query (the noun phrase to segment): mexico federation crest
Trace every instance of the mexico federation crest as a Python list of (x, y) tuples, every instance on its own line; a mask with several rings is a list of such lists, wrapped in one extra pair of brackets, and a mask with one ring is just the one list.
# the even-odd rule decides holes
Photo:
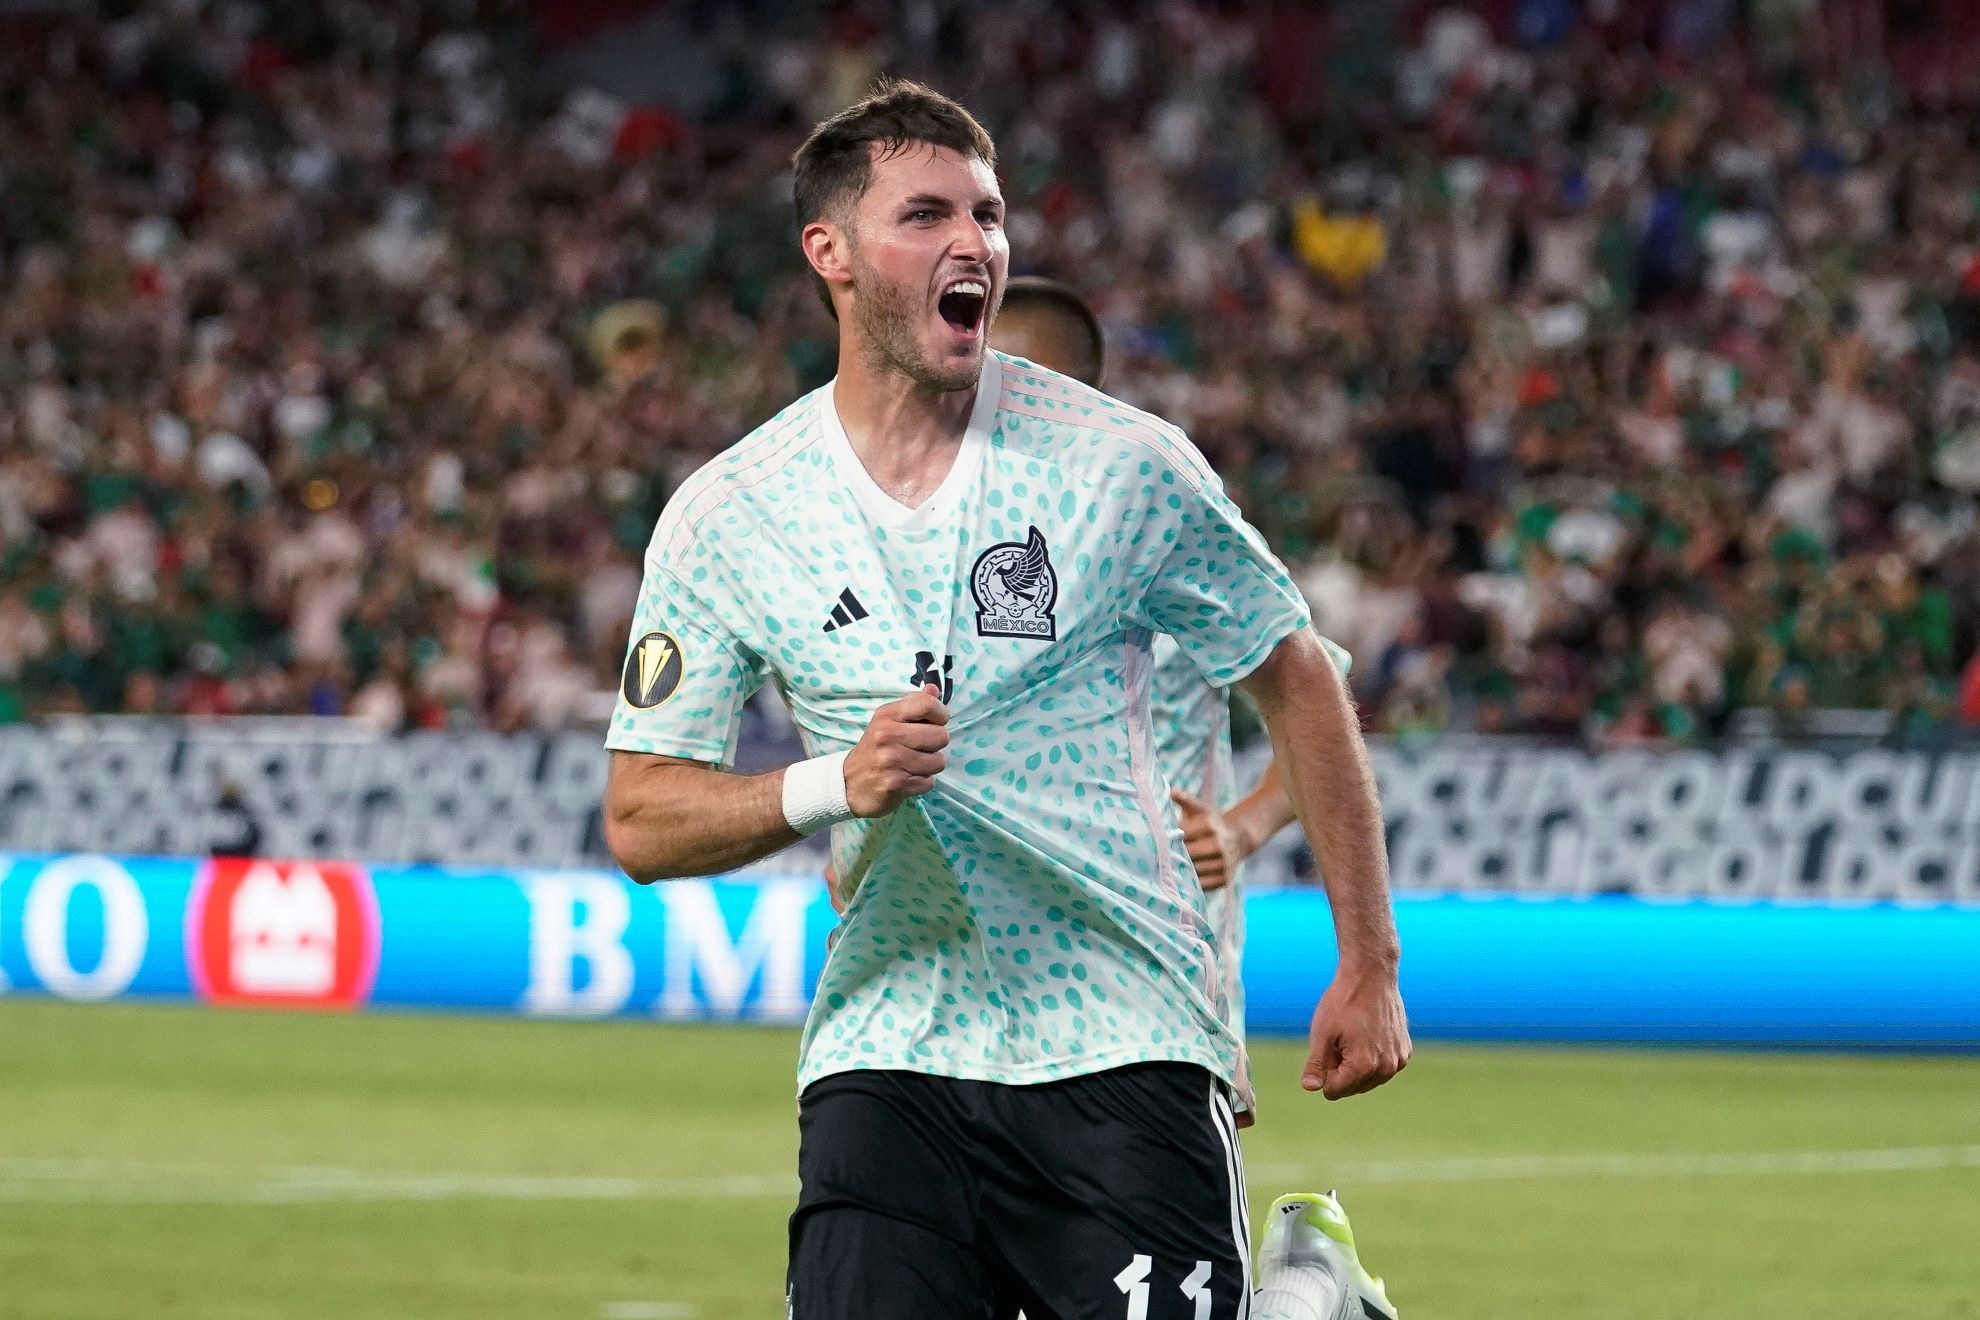
[(1003, 542), (990, 547), (977, 558), (971, 572), (970, 585), (977, 609), (978, 635), (1056, 640), (1056, 625), (1053, 612), (1058, 584), (1044, 537), (1034, 525), (1023, 543)]
[(642, 636), (629, 650), (622, 678), (622, 695), (628, 704), (637, 709), (651, 709), (660, 705), (675, 692), (681, 681), (683, 666), (679, 644), (673, 636), (663, 631), (653, 631)]

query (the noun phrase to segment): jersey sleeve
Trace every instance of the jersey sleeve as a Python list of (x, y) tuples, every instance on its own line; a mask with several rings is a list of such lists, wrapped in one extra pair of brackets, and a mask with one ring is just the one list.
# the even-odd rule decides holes
[(1145, 507), (1137, 512), (1140, 582), (1130, 613), (1133, 623), (1171, 636), (1204, 679), (1214, 687), (1228, 687), (1252, 672), (1282, 639), (1311, 623), (1310, 611), (1287, 570), (1237, 508), (1217, 476), (1179, 433), (1172, 433), (1155, 458), (1141, 464)]
[(671, 565), (650, 551), (606, 744), (607, 749), (654, 754), (728, 766), (733, 763), (743, 708), (764, 680), (762, 663), (720, 623), (720, 610), (684, 582)]

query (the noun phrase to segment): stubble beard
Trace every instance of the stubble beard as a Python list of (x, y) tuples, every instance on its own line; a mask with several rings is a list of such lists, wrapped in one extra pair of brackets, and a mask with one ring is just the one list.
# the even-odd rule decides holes
[(870, 370), (903, 374), (920, 387), (943, 394), (974, 388), (980, 375), (980, 358), (952, 365), (940, 365), (927, 361), (915, 330), (925, 311), (919, 300), (900, 285), (889, 283), (870, 267), (855, 262), (858, 293), (853, 300), (852, 315), (861, 338), (861, 353)]

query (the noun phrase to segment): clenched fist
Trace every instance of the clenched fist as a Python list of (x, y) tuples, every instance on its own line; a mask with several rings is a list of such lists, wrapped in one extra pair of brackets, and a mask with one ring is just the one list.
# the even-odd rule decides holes
[(928, 792), (946, 763), (948, 713), (932, 684), (915, 693), (879, 708), (843, 765), (847, 803), (857, 817), (870, 818), (888, 815), (908, 798)]
[(1406, 1066), (1413, 1050), (1394, 969), (1360, 971), (1342, 966), (1320, 1000), (1310, 1028), (1310, 1053), (1302, 1071), (1302, 1088), (1321, 1092), (1331, 1100), (1363, 1093), (1387, 1082)]

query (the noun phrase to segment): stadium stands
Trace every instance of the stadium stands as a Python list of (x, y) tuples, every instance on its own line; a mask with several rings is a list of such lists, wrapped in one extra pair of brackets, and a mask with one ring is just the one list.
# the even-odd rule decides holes
[(1876, 730), (1927, 745), (1980, 722), (1980, 271), (1970, 23), (1952, 6), (1760, 5), (1747, 25), (1707, 2), (1574, 8), (1536, 3), (1463, 8), (1166, 4), (1161, 23), (1128, 25), (1102, 5), (853, 5), (808, 18), (775, 6), (686, 6), (698, 95), (624, 100), (546, 80), (536, 37), (512, 7), (362, 1), (334, 6), (126, 4), (90, 21), (11, 6), (0, 51), (0, 721), (83, 712), (341, 714), (377, 728), (563, 729), (595, 718), (618, 665), (645, 535), (675, 481), (831, 370), (829, 335), (791, 243), (783, 164), (801, 129), (888, 68), (929, 78), (982, 113), (1002, 145), (1015, 263), (1090, 291), (1109, 332), (1117, 392), (1183, 422), (1293, 565), (1324, 629), (1355, 651), (1358, 697), (1384, 732), (1509, 731), (1619, 747), (1693, 742), (1760, 719), (1791, 729), (1826, 707), (1881, 712)]

